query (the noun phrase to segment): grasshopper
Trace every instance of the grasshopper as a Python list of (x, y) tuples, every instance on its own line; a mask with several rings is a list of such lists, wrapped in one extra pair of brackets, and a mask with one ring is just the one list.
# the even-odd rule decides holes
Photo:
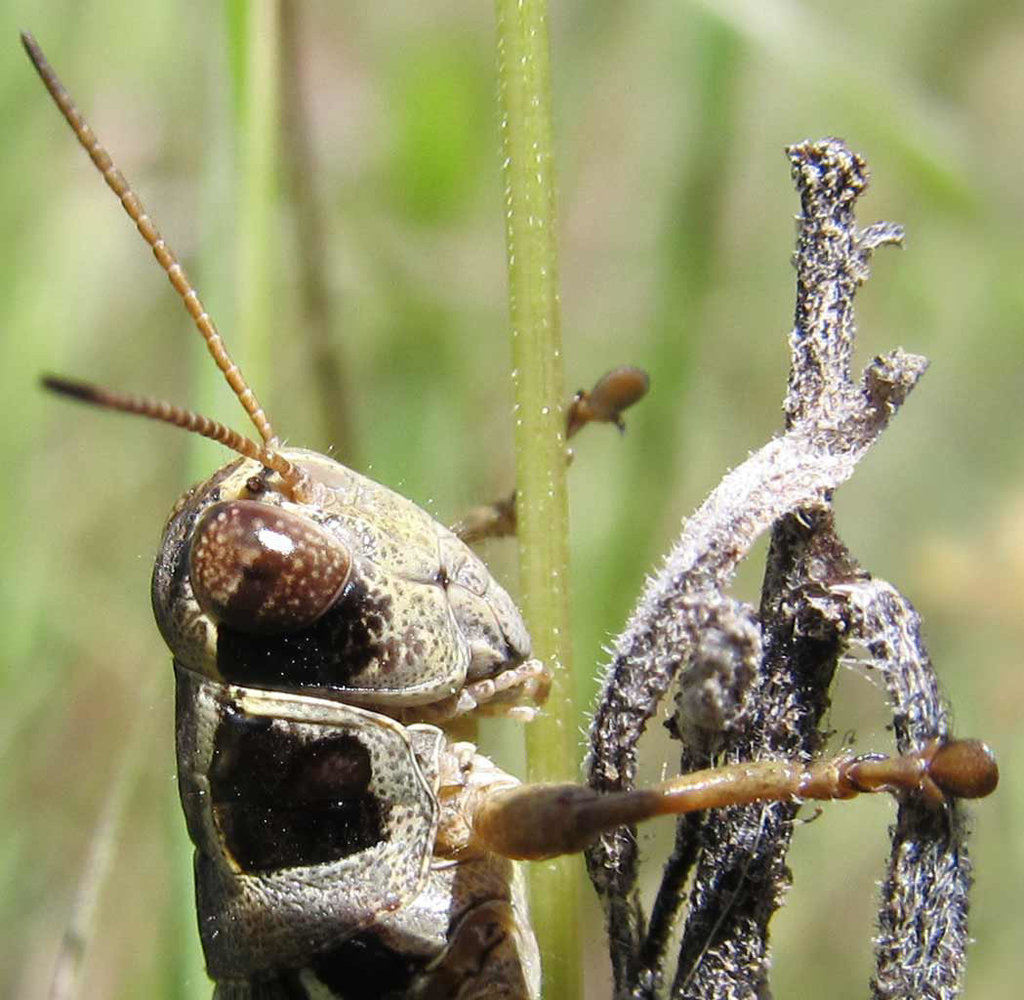
[[(903, 757), (849, 754), (817, 763), (755, 762), (686, 774), (647, 789), (602, 795), (582, 785), (525, 786), (450, 731), (451, 721), (478, 714), (508, 714), (527, 721), (540, 710), (549, 678), (546, 666), (531, 658), (530, 636), (517, 607), (463, 540), (410, 501), (322, 454), (281, 445), (265, 412), (234, 362), (182, 266), (31, 38), (23, 35), (24, 47), (55, 103), (154, 253), (260, 438), (255, 441), (211, 419), (167, 403), (61, 378), (45, 378), (46, 388), (99, 407), (142, 415), (218, 441), (239, 456), (180, 498), (165, 526), (153, 573), (152, 598), (157, 624), (172, 653), (176, 682), (176, 737), (179, 792), (195, 854), (196, 909), (207, 968), (220, 1000), (431, 998), (535, 1000), (541, 996), (541, 963), (516, 862), (581, 851), (603, 832), (655, 816), (760, 801), (845, 798), (874, 790), (919, 795), (941, 808), (948, 796), (977, 797), (993, 791), (999, 775), (990, 749), (976, 740), (938, 741)], [(635, 397), (639, 379), (634, 370), (603, 384), (614, 404), (582, 398), (569, 420), (617, 419), (622, 404)]]

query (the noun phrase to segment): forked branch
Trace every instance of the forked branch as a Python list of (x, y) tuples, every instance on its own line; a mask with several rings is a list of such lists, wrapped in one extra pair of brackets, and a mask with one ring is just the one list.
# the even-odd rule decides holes
[[(677, 691), (672, 729), (682, 744), (681, 770), (760, 759), (811, 760), (825, 741), (819, 727), (838, 657), (851, 640), (863, 643), (887, 680), (900, 753), (923, 751), (931, 739), (947, 737), (947, 721), (912, 607), (888, 585), (871, 579), (851, 558), (834, 531), (830, 498), (891, 420), (928, 365), (926, 359), (897, 349), (872, 361), (856, 382), (852, 374), (855, 291), (867, 279), (869, 258), (877, 246), (901, 242), (901, 228), (884, 222), (858, 230), (852, 209), (867, 185), (867, 164), (837, 139), (798, 144), (787, 150), (802, 206), (796, 261), (797, 296), (784, 431), (729, 474), (687, 522), (660, 570), (651, 579), (615, 647), (590, 732), (588, 782), (600, 792), (627, 790), (635, 783), (637, 742), (673, 682)], [(629, 826), (604, 836), (587, 852), (590, 875), (606, 910), (617, 997), (654, 997), (671, 981), (673, 997), (761, 996), (767, 989), (767, 927), (790, 877), (785, 860), (797, 806), (780, 802), (680, 818), (675, 848), (649, 920), (638, 903), (636, 839)], [(962, 968), (969, 869), (957, 806), (931, 809), (908, 800), (901, 806), (882, 910), (875, 995), (955, 996)], [(772, 530), (760, 609), (744, 606), (725, 594), (734, 572), (760, 534)], [(686, 880), (694, 878), (674, 980), (668, 978), (667, 953)], [(930, 934), (942, 939), (942, 954), (936, 956)]]

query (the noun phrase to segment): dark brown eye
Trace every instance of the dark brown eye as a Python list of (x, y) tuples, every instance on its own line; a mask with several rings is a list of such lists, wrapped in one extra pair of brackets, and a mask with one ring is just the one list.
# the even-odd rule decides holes
[(287, 511), (252, 500), (239, 500), (213, 504), (197, 524), (190, 549), (190, 578), (195, 596), (202, 609), (217, 622), (244, 633), (275, 634), (296, 631), (310, 625), (329, 608), (348, 578), (351, 560), (346, 547), (313, 522)]

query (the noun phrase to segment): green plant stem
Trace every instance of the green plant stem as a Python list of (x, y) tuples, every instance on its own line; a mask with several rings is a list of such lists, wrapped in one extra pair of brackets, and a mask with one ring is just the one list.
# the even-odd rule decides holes
[(230, 42), (238, 127), (237, 161), (239, 193), (237, 232), (237, 331), (232, 341), (244, 346), (247, 376), (261, 398), (270, 394), (272, 339), (274, 331), (277, 239), (273, 223), (277, 190), (280, 70), (279, 59), (280, 34), (278, 0), (254, 0), (245, 4), (232, 0), (229, 6)]
[[(555, 676), (544, 714), (533, 723), (527, 737), (529, 781), (560, 781), (576, 779), (576, 718), (571, 699), (567, 580), (568, 576), (567, 503), (565, 482), (564, 393), (557, 284), (557, 258), (547, 15), (545, 0), (498, 0), (498, 63), (513, 368), (521, 604), (533, 637), (535, 655), (550, 665)], [(531, 907), (545, 965), (544, 996), (566, 1000), (580, 997), (579, 859), (562, 859), (531, 867)]]
[[(279, 0), (227, 0), (219, 30), (209, 32), (212, 83), (206, 112), (205, 179), (201, 219), (205, 231), (196, 276), (205, 304), (216, 321), (228, 349), (252, 389), (273, 418), (273, 338), (277, 323), (277, 266), (279, 243), (274, 224), (278, 188), (280, 53)], [(204, 351), (194, 352), (193, 405), (200, 411), (219, 418), (251, 435), (252, 429), (239, 422), (239, 409), (221, 375)], [(193, 437), (188, 460), (191, 479), (204, 479), (224, 458), (224, 449)]]

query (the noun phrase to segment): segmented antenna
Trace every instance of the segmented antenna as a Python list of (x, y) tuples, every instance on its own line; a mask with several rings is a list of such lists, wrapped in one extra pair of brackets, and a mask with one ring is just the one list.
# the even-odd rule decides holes
[(159, 399), (109, 390), (90, 383), (53, 376), (45, 376), (40, 380), (45, 388), (66, 397), (104, 408), (138, 415), (177, 426), (215, 441), (246, 457), (256, 460), (279, 474), (286, 489), (293, 494), (301, 494), (307, 482), (305, 473), (280, 453), (269, 446), (261, 446), (233, 429), (210, 418)]
[[(134, 223), (185, 304), (210, 353), (259, 433), (269, 454), (279, 445), (269, 419), (237, 366), (231, 358), (215, 326), (181, 265), (163, 238), (141, 202), (81, 114), (31, 34), (23, 31), (21, 38), (25, 49), (46, 88), (83, 147)], [(104, 391), (99, 392), (115, 399), (135, 398)], [(155, 417), (155, 410), (130, 410)], [(165, 404), (158, 404), (180, 413), (186, 412)], [(109, 403), (103, 403), (116, 409), (126, 409)], [(242, 451), (235, 445), (227, 445), (237, 451)]]

